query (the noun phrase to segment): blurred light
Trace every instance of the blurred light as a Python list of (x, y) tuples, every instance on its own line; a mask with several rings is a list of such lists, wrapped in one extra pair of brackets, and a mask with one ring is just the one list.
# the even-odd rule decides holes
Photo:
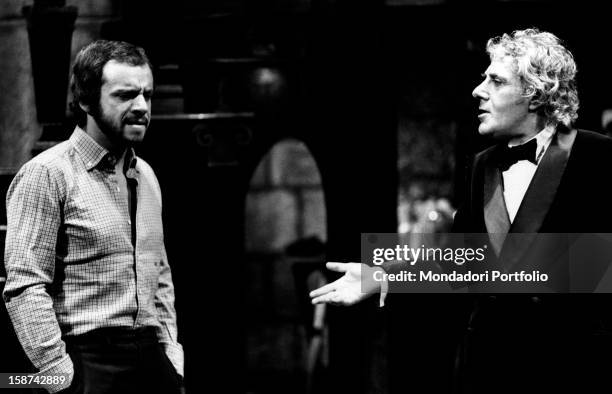
[(256, 101), (261, 102), (267, 102), (271, 100), (275, 101), (281, 99), (285, 92), (286, 88), (286, 80), (279, 70), (274, 68), (262, 67), (262, 68), (255, 69), (251, 75), (251, 93)]
[(257, 83), (261, 85), (265, 85), (277, 83), (279, 79), (279, 74), (273, 70), (269, 68), (259, 68), (255, 73), (256, 84)]
[(401, 222), (398, 228), (398, 232), (403, 234), (408, 233), (409, 233), (410, 229), (410, 224), (407, 222)]

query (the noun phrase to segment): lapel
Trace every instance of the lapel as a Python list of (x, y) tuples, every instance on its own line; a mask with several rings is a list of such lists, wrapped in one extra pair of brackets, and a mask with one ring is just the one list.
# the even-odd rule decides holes
[(484, 204), (483, 204), (485, 224), (492, 245), (496, 255), (499, 255), (506, 235), (510, 228), (510, 221), (503, 195), (502, 182), (502, 174), (493, 159), (501, 148), (501, 146), (497, 146), (488, 156), (485, 162), (484, 177)]
[(504, 243), (501, 253), (506, 267), (511, 267), (515, 265), (529, 247), (539, 232), (554, 200), (568, 161), (570, 153), (578, 131), (559, 128), (541, 161), (528, 188), (515, 218), (508, 232), (513, 233), (522, 233), (521, 237), (515, 236), (511, 237), (508, 242)]
[(524, 233), (535, 233), (539, 231), (552, 203), (555, 199), (557, 190), (565, 170), (570, 153), (572, 147), (577, 133), (576, 130), (565, 130), (561, 129), (556, 133), (541, 162), (537, 169), (520, 206), (514, 221), (510, 229), (511, 232)]

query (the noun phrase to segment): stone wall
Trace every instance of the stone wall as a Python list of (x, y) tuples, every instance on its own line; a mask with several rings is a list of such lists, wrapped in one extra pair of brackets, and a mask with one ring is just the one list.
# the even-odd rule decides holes
[(319, 238), (322, 242), (326, 241), (326, 224), (324, 199), (319, 171), (307, 147), (301, 142), (294, 140), (285, 140), (276, 144), (262, 160), (255, 172), (251, 181), (251, 187), (247, 196), (246, 209), (246, 250), (250, 252), (269, 253), (280, 252), (293, 241), (314, 236)]
[[(0, 172), (13, 172), (31, 158), (31, 152), (42, 131), (42, 126), (37, 122), (33, 79), (27, 28), (27, 23), (22, 14), (22, 7), (33, 4), (33, 0), (3, 0), (0, 4), (0, 60)], [(117, 0), (67, 0), (66, 5), (78, 6), (78, 15), (72, 40), (72, 61), (77, 51), (83, 46), (100, 36), (100, 30), (102, 23), (117, 17), (119, 12)]]
[(279, 142), (264, 156), (252, 177), (246, 203), (245, 241), (246, 245), (247, 309), (246, 337), (247, 389), (254, 392), (270, 392), (280, 384), (291, 392), (302, 392), (306, 384), (306, 369), (309, 337), (307, 328), (311, 320), (307, 317), (310, 310), (304, 309), (308, 292), (305, 281), (308, 277), (309, 261), (320, 265), (324, 260), (323, 255), (309, 256), (291, 256), (285, 249), (296, 241), (310, 238), (309, 247), (301, 250), (316, 251), (316, 246), (322, 246), (313, 237), (324, 243), (327, 239), (325, 206), (319, 170), (306, 145), (296, 140), (284, 140)]
[(0, 9), (0, 151), (0, 170), (5, 171), (11, 171), (25, 162), (29, 157), (31, 148), (40, 135), (41, 129), (36, 120), (36, 113), (34, 92), (26, 21), (21, 15), (21, 9), (23, 1), (10, 0), (1, 2)]

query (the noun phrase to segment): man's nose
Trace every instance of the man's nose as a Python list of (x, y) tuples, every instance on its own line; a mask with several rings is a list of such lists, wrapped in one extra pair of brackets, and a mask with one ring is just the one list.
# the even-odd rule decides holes
[(482, 99), (486, 98), (486, 92), (483, 86), (484, 82), (485, 81), (482, 82), (473, 89), (472, 95), (473, 97), (478, 99)]
[(139, 94), (136, 98), (135, 97), (132, 103), (132, 108), (131, 108), (133, 112), (139, 112), (144, 113), (148, 112), (149, 108), (149, 105), (143, 94)]

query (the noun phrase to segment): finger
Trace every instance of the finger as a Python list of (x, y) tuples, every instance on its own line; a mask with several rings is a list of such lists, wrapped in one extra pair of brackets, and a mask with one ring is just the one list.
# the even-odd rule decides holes
[(331, 303), (332, 301), (332, 294), (334, 293), (328, 293), (312, 299), (312, 304), (324, 304)]
[(337, 272), (346, 272), (348, 268), (348, 264), (347, 263), (335, 262), (327, 262), (326, 264), (326, 268), (332, 271)]
[(312, 301), (313, 304), (322, 304), (339, 305), (343, 304), (340, 293), (336, 292), (330, 292), (328, 293), (323, 295), (319, 297), (314, 298)]
[(332, 282), (310, 292), (310, 298), (319, 296), (335, 291), (336, 287), (336, 282)]

